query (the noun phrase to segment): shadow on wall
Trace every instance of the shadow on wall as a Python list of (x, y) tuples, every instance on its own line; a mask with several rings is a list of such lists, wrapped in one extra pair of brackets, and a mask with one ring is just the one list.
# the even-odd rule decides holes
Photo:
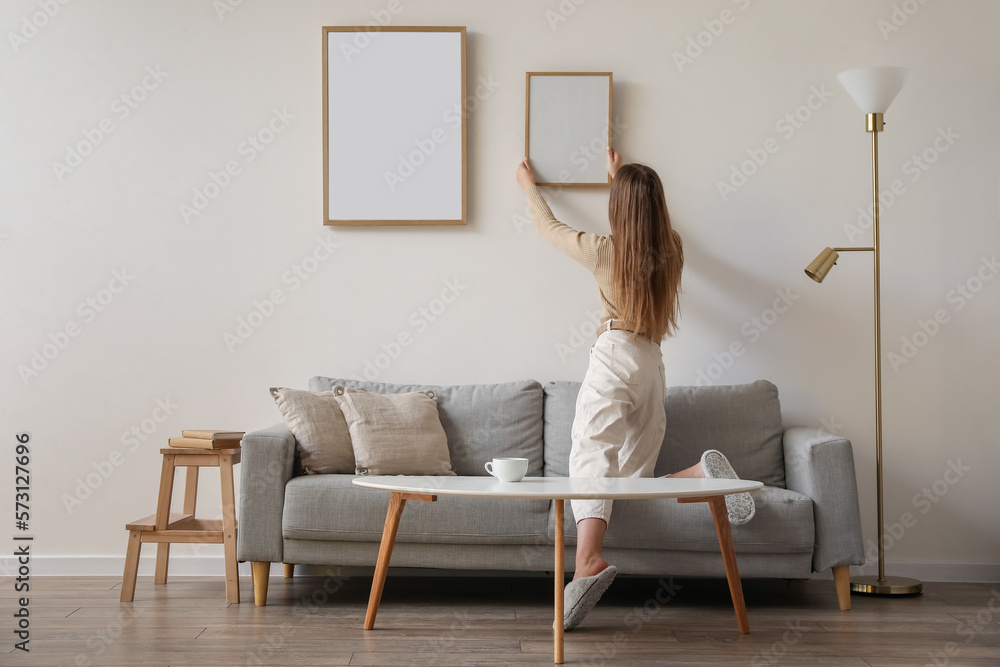
[[(720, 260), (715, 256), (707, 253), (688, 236), (684, 236), (684, 245), (685, 265), (684, 269), (685, 279), (694, 272), (718, 289), (731, 294), (732, 297), (750, 305), (755, 304), (762, 299), (761, 294), (768, 295), (773, 293), (775, 286), (762, 282), (757, 276), (731, 264)], [(682, 312), (690, 313), (694, 312), (707, 324), (707, 328), (727, 335), (734, 324), (729, 314), (715, 310), (709, 310), (698, 299), (685, 299), (682, 294)], [(766, 300), (771, 300), (769, 295)]]

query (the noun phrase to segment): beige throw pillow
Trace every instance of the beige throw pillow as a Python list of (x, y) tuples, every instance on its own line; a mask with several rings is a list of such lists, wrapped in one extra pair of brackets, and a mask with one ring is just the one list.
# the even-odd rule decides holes
[(332, 391), (316, 392), (286, 388), (271, 388), (271, 393), (288, 428), (294, 435), (303, 470), (308, 474), (341, 473), (352, 474), (355, 469), (354, 455), (347, 423), (335, 397), (345, 390), (337, 385)]
[(439, 417), (435, 391), (395, 394), (380, 394), (351, 389), (336, 397), (348, 425), (356, 463), (356, 475), (456, 475), (452, 470), (446, 436)]

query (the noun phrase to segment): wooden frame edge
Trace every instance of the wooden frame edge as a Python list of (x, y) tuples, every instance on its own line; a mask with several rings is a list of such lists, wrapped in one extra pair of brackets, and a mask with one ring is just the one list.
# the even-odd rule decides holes
[(331, 224), (329, 217), (330, 208), (329, 203), (329, 97), (328, 83), (329, 79), (328, 69), (329, 65), (328, 60), (329, 44), (328, 39), (329, 27), (324, 26), (322, 30), (322, 138), (323, 144), (322, 148), (323, 162), (323, 214), (324, 226)]
[(355, 227), (368, 226), (459, 226), (466, 225), (465, 220), (401, 220), (329, 220), (324, 222), (324, 226), (351, 226)]
[(467, 176), (468, 167), (467, 152), (468, 113), (467, 72), (467, 26), (460, 26), (461, 72), (461, 98), (460, 103), (461, 107), (462, 129), (462, 180), (461, 189), (462, 203), (461, 222), (456, 224), (468, 225), (467, 206), (467, 195), (468, 191)]
[(393, 32), (466, 32), (467, 26), (373, 26), (355, 25), (357, 26), (323, 26), (324, 33), (329, 32), (363, 32), (368, 33)]

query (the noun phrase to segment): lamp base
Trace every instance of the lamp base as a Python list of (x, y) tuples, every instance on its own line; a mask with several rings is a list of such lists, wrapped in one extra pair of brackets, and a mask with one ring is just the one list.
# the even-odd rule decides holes
[(851, 582), (851, 593), (878, 596), (897, 596), (918, 595), (922, 593), (922, 582), (911, 578), (892, 576), (886, 576), (881, 582), (876, 575), (852, 577)]

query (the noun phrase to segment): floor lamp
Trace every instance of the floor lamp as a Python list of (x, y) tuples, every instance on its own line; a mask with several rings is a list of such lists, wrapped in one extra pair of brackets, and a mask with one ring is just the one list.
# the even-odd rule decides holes
[(872, 136), (873, 207), (873, 247), (825, 248), (805, 270), (806, 274), (818, 283), (822, 282), (839, 257), (839, 252), (852, 251), (872, 251), (874, 258), (874, 324), (875, 358), (876, 435), (877, 508), (878, 534), (878, 576), (855, 576), (851, 580), (851, 592), (875, 595), (913, 595), (922, 592), (922, 583), (918, 580), (901, 577), (886, 577), (884, 563), (883, 469), (882, 446), (882, 420), (880, 294), (879, 199), (878, 172), (878, 133), (883, 131), (883, 115), (905, 83), (910, 70), (900, 67), (875, 67), (849, 70), (838, 74), (838, 80), (866, 116), (866, 129)]

